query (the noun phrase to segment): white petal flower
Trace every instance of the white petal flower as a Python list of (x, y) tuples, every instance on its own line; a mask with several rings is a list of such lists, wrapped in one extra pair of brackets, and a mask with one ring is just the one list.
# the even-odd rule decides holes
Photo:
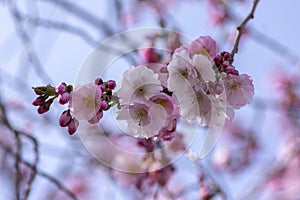
[(139, 103), (135, 103), (128, 106), (123, 106), (121, 110), (119, 112), (117, 118), (117, 120), (125, 120), (127, 123), (128, 133), (133, 136), (136, 137), (143, 137), (148, 138), (158, 134), (161, 129), (166, 126), (167, 121), (167, 117), (168, 117), (166, 112), (161, 105), (153, 103), (150, 107), (144, 104)]
[(205, 81), (215, 81), (215, 73), (213, 69), (213, 65), (214, 65), (212, 61), (206, 56), (201, 54), (195, 54), (193, 57), (192, 63), (193, 65), (201, 76)]
[(124, 73), (121, 85), (121, 87), (117, 93), (117, 94), (120, 99), (120, 103), (123, 104), (127, 104), (131, 102), (143, 102), (148, 99), (155, 94), (162, 90), (161, 84), (159, 80), (158, 79), (158, 74), (156, 74), (145, 66), (137, 66), (139, 67), (134, 67), (128, 70)]

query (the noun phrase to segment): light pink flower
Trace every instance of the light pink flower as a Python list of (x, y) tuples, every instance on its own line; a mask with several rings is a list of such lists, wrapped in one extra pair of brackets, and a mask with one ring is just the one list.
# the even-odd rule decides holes
[(72, 91), (71, 96), (70, 110), (73, 117), (79, 120), (82, 119), (87, 120), (87, 121), (92, 119), (98, 112), (100, 108), (101, 104), (101, 95), (102, 93), (100, 88), (95, 84), (87, 84), (80, 86), (76, 87), (74, 91)]
[(120, 103), (123, 104), (127, 104), (131, 102), (145, 102), (145, 100), (147, 100), (152, 96), (157, 93), (161, 91), (162, 89), (160, 81), (158, 79), (158, 74), (156, 74), (150, 69), (149, 69), (145, 66), (137, 66), (139, 67), (134, 67), (128, 70), (123, 74), (123, 78), (121, 83), (121, 87), (117, 93), (117, 94), (120, 99)]
[(187, 50), (183, 48), (179, 48), (174, 53), (171, 61), (167, 67), (168, 73), (169, 71), (169, 76), (168, 80), (167, 85), (170, 90), (174, 92), (183, 90), (183, 89), (189, 85), (191, 87), (195, 85), (198, 77), (197, 72), (195, 68), (192, 64), (192, 61), (189, 56)]
[(124, 120), (127, 122), (128, 132), (131, 135), (135, 137), (141, 137), (148, 138), (158, 134), (161, 129), (166, 126), (167, 120), (167, 114), (163, 107), (161, 105), (152, 103), (151, 107), (146, 105), (147, 104), (137, 103), (133, 103), (135, 104), (131, 104), (128, 106), (123, 106), (121, 110), (119, 112), (117, 118), (117, 120)]
[(214, 40), (209, 36), (200, 36), (200, 37), (193, 41), (189, 47), (190, 56), (192, 57), (192, 56), (196, 54), (200, 54), (205, 55), (212, 58), (216, 56), (217, 52), (216, 44), (215, 40)]
[(251, 77), (245, 74), (242, 74), (238, 76), (230, 74), (229, 74), (222, 78), (223, 79), (226, 91), (227, 99), (228, 102), (233, 108), (237, 109), (248, 104), (252, 101), (254, 93), (254, 88), (253, 84), (252, 79)]

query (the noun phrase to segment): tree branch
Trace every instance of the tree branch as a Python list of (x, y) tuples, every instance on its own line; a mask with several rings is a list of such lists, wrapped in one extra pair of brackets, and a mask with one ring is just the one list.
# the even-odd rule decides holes
[(232, 63), (234, 59), (234, 55), (238, 52), (238, 48), (241, 37), (243, 33), (244, 29), (246, 25), (250, 20), (254, 18), (254, 14), (258, 4), (259, 0), (254, 0), (252, 8), (249, 14), (248, 15), (237, 28), (237, 32), (238, 31), (236, 39), (231, 53), (233, 60), (232, 58)]

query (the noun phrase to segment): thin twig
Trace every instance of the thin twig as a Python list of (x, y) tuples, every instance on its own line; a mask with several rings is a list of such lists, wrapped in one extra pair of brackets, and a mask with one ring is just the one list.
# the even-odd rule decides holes
[(231, 53), (233, 59), (232, 60), (233, 62), (234, 56), (238, 51), (238, 48), (241, 37), (243, 33), (244, 29), (246, 25), (250, 20), (254, 18), (254, 14), (258, 4), (259, 0), (254, 0), (252, 8), (249, 14), (248, 15), (237, 28), (237, 32), (238, 31), (236, 39)]
[[(293, 65), (298, 65), (300, 68), (300, 60), (296, 53), (291, 51), (290, 49), (283, 44), (263, 32), (259, 31), (259, 30), (252, 26), (247, 33), (247, 36), (251, 37), (251, 38), (259, 44), (267, 48), (273, 52), (280, 56), (282, 56), (289, 62)], [(238, 22), (240, 18), (234, 11), (234, 10), (228, 7), (228, 13), (230, 13), (229, 19), (234, 23)]]

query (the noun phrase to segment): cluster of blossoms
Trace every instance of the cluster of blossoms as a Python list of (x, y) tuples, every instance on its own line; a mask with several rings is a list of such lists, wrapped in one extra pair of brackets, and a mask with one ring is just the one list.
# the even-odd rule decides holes
[[(72, 134), (76, 131), (78, 124), (78, 120), (85, 120), (92, 124), (96, 124), (103, 116), (103, 112), (117, 104), (119, 109), (116, 119), (127, 122), (127, 132), (134, 137), (138, 137), (149, 138), (154, 137), (169, 141), (173, 139), (176, 129), (176, 125), (179, 117), (191, 122), (195, 121), (204, 126), (208, 125), (219, 113), (212, 112), (212, 106), (225, 106), (220, 104), (216, 104), (212, 105), (212, 101), (217, 99), (221, 96), (226, 96), (225, 115), (232, 118), (234, 114), (234, 109), (238, 109), (251, 102), (254, 94), (254, 89), (251, 77), (245, 74), (240, 74), (232, 64), (233, 59), (230, 53), (224, 52), (217, 54), (216, 42), (210, 36), (202, 36), (195, 40), (188, 46), (180, 46), (173, 53), (169, 63), (149, 63), (130, 68), (123, 75), (120, 88), (114, 95), (112, 92), (116, 86), (116, 82), (112, 80), (104, 82), (99, 78), (93, 83), (82, 85), (77, 87), (73, 90), (72, 86), (68, 86), (64, 83), (57, 84), (56, 88), (49, 86), (35, 88), (36, 93), (40, 95), (33, 103), (39, 106), (39, 114), (48, 111), (53, 99), (57, 97), (60, 104), (70, 103), (68, 109), (63, 112), (59, 120), (62, 127), (68, 126), (69, 133)], [(148, 49), (143, 53), (144, 57), (154, 58), (149, 60), (160, 60), (160, 56), (154, 51)], [(49, 96), (53, 98), (46, 101)], [(154, 57), (151, 55), (155, 53)]]
[[(172, 134), (176, 129), (176, 123), (178, 115), (178, 110), (175, 104), (175, 100), (165, 87), (163, 85), (164, 79), (162, 75), (165, 69), (164, 65), (155, 64), (153, 65), (133, 67), (124, 73), (120, 89), (117, 93), (121, 107), (121, 109), (117, 117), (118, 120), (125, 120), (128, 124), (128, 133), (136, 137), (144, 137), (148, 138), (154, 136), (158, 136), (161, 138), (168, 140), (172, 138)], [(159, 74), (150, 69), (154, 67), (162, 73)]]
[(69, 103), (67, 110), (63, 111), (59, 119), (59, 123), (61, 127), (68, 127), (68, 131), (70, 135), (75, 133), (79, 125), (79, 120), (85, 120), (92, 124), (98, 123), (103, 116), (103, 112), (109, 109), (113, 105), (114, 99), (112, 93), (116, 86), (116, 82), (112, 80), (105, 82), (100, 78), (96, 78), (95, 83), (93, 83), (77, 86), (74, 90), (72, 85), (68, 85), (63, 82), (59, 83), (56, 87), (50, 86), (52, 85), (37, 87), (33, 88), (36, 94), (39, 95), (33, 102), (33, 106), (38, 106), (38, 113), (42, 114), (48, 111), (55, 98), (57, 98), (59, 104), (63, 105)]

